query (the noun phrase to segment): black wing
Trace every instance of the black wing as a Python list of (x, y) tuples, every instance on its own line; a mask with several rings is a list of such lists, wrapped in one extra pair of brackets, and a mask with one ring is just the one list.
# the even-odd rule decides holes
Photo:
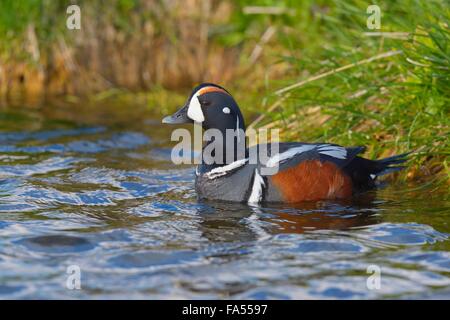
[(278, 166), (280, 172), (281, 171), (293, 167), (304, 161), (311, 160), (319, 160), (323, 162), (333, 162), (338, 168), (343, 168), (349, 164), (359, 154), (365, 151), (365, 147), (343, 147), (335, 144), (323, 143), (319, 143), (315, 144), (311, 143), (305, 143), (294, 142), (290, 143), (278, 143), (278, 151), (269, 144), (262, 144), (249, 148), (249, 159), (252, 159), (252, 153), (259, 152), (258, 157), (259, 166), (265, 167)]

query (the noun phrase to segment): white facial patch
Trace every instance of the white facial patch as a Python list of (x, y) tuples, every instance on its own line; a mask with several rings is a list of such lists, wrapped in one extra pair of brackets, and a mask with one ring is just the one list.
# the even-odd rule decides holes
[(197, 122), (202, 122), (205, 120), (198, 97), (199, 95), (197, 91), (192, 97), (188, 107), (187, 116), (191, 119)]
[(223, 113), (228, 114), (231, 112), (230, 108), (229, 107), (225, 107), (222, 109)]

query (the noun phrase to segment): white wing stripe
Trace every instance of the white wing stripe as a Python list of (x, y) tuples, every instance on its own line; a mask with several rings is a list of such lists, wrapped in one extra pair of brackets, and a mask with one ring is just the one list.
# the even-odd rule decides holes
[(343, 147), (330, 145), (328, 143), (323, 145), (304, 145), (297, 147), (291, 148), (286, 151), (282, 153), (277, 154), (269, 158), (269, 159), (266, 163), (266, 167), (273, 167), (284, 161), (293, 157), (299, 154), (315, 149), (320, 153), (326, 155), (336, 158), (341, 159), (346, 159), (347, 154), (347, 150)]
[(273, 167), (277, 165), (281, 162), (285, 160), (293, 157), (298, 154), (309, 151), (317, 147), (315, 146), (317, 145), (303, 145), (303, 146), (291, 148), (284, 152), (280, 154), (280, 153), (270, 157), (266, 164), (267, 167)]
[(347, 155), (347, 151), (345, 148), (338, 146), (327, 145), (323, 145), (318, 148), (319, 153), (330, 156), (336, 158), (341, 159), (345, 159)]

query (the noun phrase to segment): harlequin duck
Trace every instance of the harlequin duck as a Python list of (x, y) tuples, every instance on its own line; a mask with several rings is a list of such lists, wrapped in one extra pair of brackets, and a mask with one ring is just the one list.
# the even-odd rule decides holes
[[(375, 181), (378, 176), (404, 168), (396, 165), (405, 162), (407, 153), (379, 160), (368, 160), (357, 155), (365, 151), (365, 147), (344, 147), (329, 143), (303, 143), (299, 142), (279, 143), (276, 152), (271, 144), (261, 144), (248, 148), (244, 146), (244, 152), (238, 152), (237, 145), (246, 144), (244, 119), (236, 102), (228, 91), (218, 85), (210, 83), (204, 83), (194, 88), (185, 105), (174, 114), (164, 118), (162, 122), (168, 124), (199, 123), (204, 130), (213, 129), (223, 134), (223, 141), (208, 141), (204, 144), (202, 152), (206, 151), (214, 142), (216, 149), (222, 152), (224, 161), (220, 163), (211, 163), (203, 159), (196, 169), (195, 188), (200, 199), (246, 202), (253, 204), (264, 202), (279, 202), (290, 203), (331, 199), (347, 199), (353, 195), (375, 187)], [(268, 152), (264, 160), (258, 156), (256, 161), (251, 161), (250, 153), (259, 155), (259, 150), (264, 146)], [(277, 168), (275, 174), (264, 174), (264, 169)], [(231, 129), (238, 133), (230, 137), (225, 133)]]

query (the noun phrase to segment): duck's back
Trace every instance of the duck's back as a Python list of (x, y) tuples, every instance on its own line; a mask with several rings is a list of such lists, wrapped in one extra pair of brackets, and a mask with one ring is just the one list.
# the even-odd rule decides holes
[(365, 150), (364, 146), (346, 148), (338, 145), (322, 143), (317, 144), (301, 143), (279, 143), (276, 151), (270, 144), (253, 146), (247, 150), (247, 157), (228, 164), (210, 169), (206, 166), (200, 165), (197, 171), (196, 188), (199, 197), (205, 199), (257, 203), (265, 201), (270, 202), (296, 202), (317, 200), (350, 198), (354, 193), (374, 188), (376, 176), (383, 173), (386, 169), (394, 170), (402, 167), (390, 167), (390, 165), (404, 162), (404, 155), (373, 161), (356, 156)]

